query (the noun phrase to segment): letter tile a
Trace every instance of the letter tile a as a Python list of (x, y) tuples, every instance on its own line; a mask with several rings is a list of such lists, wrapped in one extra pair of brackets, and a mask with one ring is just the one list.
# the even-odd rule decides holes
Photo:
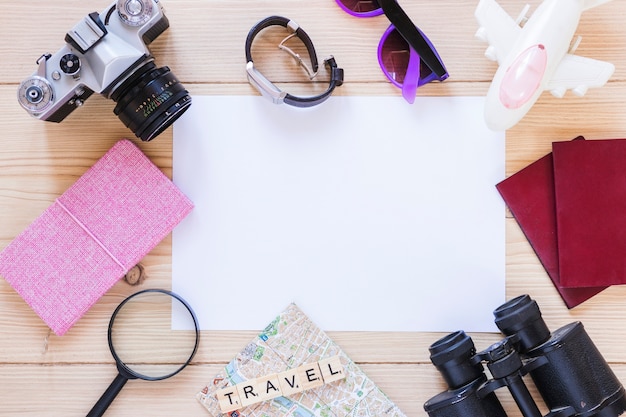
[(278, 374), (272, 374), (264, 377), (258, 378), (256, 380), (256, 388), (258, 391), (259, 397), (259, 401), (265, 401), (283, 395), (279, 381)]

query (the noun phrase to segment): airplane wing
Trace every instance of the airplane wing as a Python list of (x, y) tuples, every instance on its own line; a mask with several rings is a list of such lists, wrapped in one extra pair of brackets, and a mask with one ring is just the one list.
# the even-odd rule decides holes
[(585, 0), (584, 3), (583, 7), (583, 11), (585, 11), (605, 3), (612, 0)]
[(480, 0), (475, 12), (475, 16), (480, 26), (475, 36), (489, 43), (490, 45), (485, 53), (487, 57), (500, 63), (508, 54), (519, 35), (521, 28), (517, 22), (494, 0)]
[(562, 60), (551, 78), (546, 85), (545, 89), (551, 91), (554, 96), (558, 97), (562, 97), (569, 88), (577, 95), (581, 96), (585, 94), (588, 88), (593, 87), (601, 87), (606, 83), (613, 73), (615, 69), (614, 65), (608, 62), (583, 57), (571, 54), (566, 54)]

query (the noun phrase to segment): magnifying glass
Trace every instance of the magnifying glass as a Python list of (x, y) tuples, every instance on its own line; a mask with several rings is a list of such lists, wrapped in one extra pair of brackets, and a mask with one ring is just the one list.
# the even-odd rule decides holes
[[(160, 289), (146, 289), (129, 296), (113, 312), (108, 329), (108, 343), (119, 373), (86, 417), (101, 417), (129, 379), (140, 379), (148, 381), (158, 381), (174, 376), (185, 368), (190, 363), (198, 348), (200, 332), (196, 316), (187, 302), (175, 293)], [(171, 330), (171, 314), (176, 314), (187, 321), (184, 328), (196, 329), (195, 331)]]

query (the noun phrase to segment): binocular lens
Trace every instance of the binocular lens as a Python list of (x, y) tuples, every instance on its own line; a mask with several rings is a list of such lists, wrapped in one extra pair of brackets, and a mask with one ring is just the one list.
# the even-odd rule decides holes
[(117, 89), (110, 97), (117, 103), (113, 111), (126, 126), (134, 132), (137, 137), (144, 141), (149, 141), (162, 132), (184, 113), (191, 104), (191, 98), (188, 92), (176, 78), (168, 67), (157, 68), (151, 61), (134, 74)]
[(430, 417), (508, 417), (504, 410), (496, 395), (492, 392), (483, 397), (478, 394), (478, 389), (486, 382), (486, 378), (483, 374), (482, 377), (477, 379), (462, 387), (456, 389), (445, 391), (428, 400), (424, 405), (424, 409)]
[(471, 338), (462, 331), (458, 331), (445, 336), (434, 343), (428, 348), (431, 354), (430, 359), (440, 372), (450, 388), (459, 388), (478, 378), (484, 373), (482, 365), (479, 363), (472, 364), (471, 359), (476, 352), (474, 344)]
[(472, 339), (464, 331), (457, 331), (438, 340), (429, 347), (431, 361), (437, 368), (450, 388), (430, 399), (424, 405), (424, 409), (430, 417), (506, 417), (506, 414), (493, 391), (485, 396), (481, 396), (478, 391), (487, 380), (482, 364), (473, 362), (472, 358), (476, 352)]
[(521, 354), (529, 351), (543, 343), (550, 338), (550, 331), (543, 320), (537, 303), (527, 295), (522, 295), (511, 300), (503, 304), (494, 311), (495, 323), (504, 335), (509, 336), (515, 335), (513, 342), (517, 344)]
[[(440, 372), (450, 388), (428, 400), (423, 407), (430, 417), (495, 417), (506, 416), (494, 391), (506, 385), (523, 415), (527, 417), (542, 415), (521, 377), (528, 374), (532, 379), (537, 390), (550, 410), (549, 417), (616, 417), (626, 411), (626, 391), (598, 350), (580, 322), (574, 322), (564, 326), (551, 333), (543, 320), (537, 303), (527, 295), (522, 295), (503, 304), (494, 311), (495, 322), (506, 338), (477, 353), (471, 338), (462, 331), (453, 332), (430, 345), (431, 360)], [(484, 372), (483, 362), (489, 367), (491, 380)]]

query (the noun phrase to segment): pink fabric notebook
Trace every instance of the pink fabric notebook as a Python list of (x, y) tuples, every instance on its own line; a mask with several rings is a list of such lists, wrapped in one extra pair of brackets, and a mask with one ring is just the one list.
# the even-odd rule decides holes
[(193, 204), (131, 141), (121, 139), (114, 146), (0, 253), (0, 273), (57, 335), (62, 335), (108, 290), (164, 238), (192, 210)]

